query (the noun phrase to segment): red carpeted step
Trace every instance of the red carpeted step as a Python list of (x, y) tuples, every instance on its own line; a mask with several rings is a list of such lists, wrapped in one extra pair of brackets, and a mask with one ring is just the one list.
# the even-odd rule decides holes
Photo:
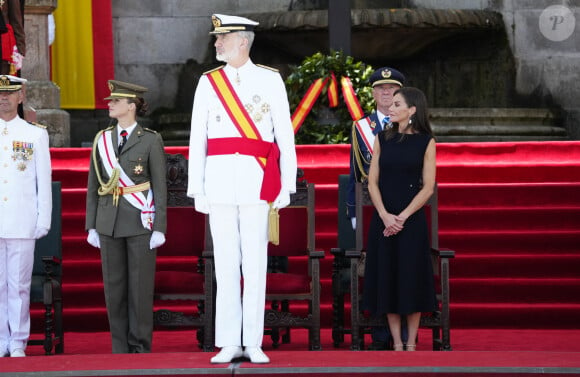
[(531, 329), (535, 328), (540, 329), (564, 329), (568, 328), (573, 329), (577, 328), (578, 318), (580, 318), (580, 304), (561, 304), (497, 303), (493, 304), (485, 303), (469, 304), (452, 302), (450, 312), (451, 324), (452, 328), (510, 328)]
[(569, 303), (577, 303), (580, 296), (580, 278), (510, 278), (453, 278), (449, 281), (452, 303), (554, 303), (558, 304)]
[(500, 231), (513, 230), (519, 230), (528, 231), (533, 230), (540, 231), (553, 229), (566, 230), (577, 230), (580, 223), (580, 206), (570, 207), (540, 207), (531, 206), (527, 207), (498, 207), (492, 208), (488, 207), (482, 208), (475, 207), (453, 208), (439, 208), (439, 225), (441, 229), (453, 229), (458, 231), (476, 229), (480, 231), (488, 231), (496, 230)]
[(489, 254), (473, 255), (458, 255), (452, 260), (450, 269), (452, 278), (505, 278), (509, 277), (514, 278), (573, 278), (579, 276), (580, 266), (580, 254), (537, 254), (532, 256), (525, 254), (496, 254), (491, 249)]
[(532, 206), (537, 207), (580, 207), (580, 182), (535, 182), (531, 183), (439, 183), (439, 209), (482, 207), (490, 207), (495, 208), (503, 206), (510, 207)]
[(531, 163), (518, 165), (512, 164), (507, 165), (493, 164), (488, 165), (479, 163), (474, 164), (442, 165), (438, 163), (437, 168), (437, 182), (448, 183), (503, 183), (556, 182), (572, 183), (577, 181), (577, 179), (580, 175), (580, 162), (573, 165), (568, 165), (564, 163), (544, 164), (535, 164)]
[(568, 253), (573, 254), (577, 254), (580, 243), (580, 229), (572, 230), (548, 229), (541, 232), (534, 230), (521, 230), (517, 231), (509, 230), (487, 231), (482, 231), (475, 229), (471, 229), (467, 231), (460, 231), (452, 229), (442, 229), (440, 226), (439, 237), (439, 243), (441, 248), (447, 248), (455, 250), (458, 255), (463, 254), (481, 254), (491, 252), (500, 254), (503, 253), (521, 253), (536, 254), (553, 253), (564, 254)]

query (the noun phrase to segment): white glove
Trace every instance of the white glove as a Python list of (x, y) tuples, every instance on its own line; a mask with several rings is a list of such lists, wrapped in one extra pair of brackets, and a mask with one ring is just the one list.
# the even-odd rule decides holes
[(36, 227), (35, 230), (33, 238), (35, 239), (39, 239), (47, 235), (49, 231), (49, 229), (44, 227)]
[(97, 229), (89, 229), (87, 238), (87, 242), (92, 246), (96, 248), (100, 248), (100, 241), (99, 236), (96, 230)]
[(150, 241), (150, 249), (152, 250), (157, 248), (163, 245), (166, 241), (165, 237), (163, 233), (158, 231), (153, 231)]
[(289, 205), (290, 203), (290, 194), (289, 192), (285, 190), (281, 190), (279, 194), (273, 203), (273, 207), (279, 209), (283, 208)]
[(352, 217), (351, 220), (351, 222), (353, 230), (356, 230), (356, 217)]
[(205, 195), (201, 194), (197, 194), (194, 196), (194, 200), (195, 210), (201, 213), (208, 214), (209, 214), (210, 210), (210, 206), (209, 201)]

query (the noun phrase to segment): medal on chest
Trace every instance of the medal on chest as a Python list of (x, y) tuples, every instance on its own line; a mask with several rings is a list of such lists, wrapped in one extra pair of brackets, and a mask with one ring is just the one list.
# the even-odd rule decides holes
[(17, 164), (17, 168), (20, 172), (26, 170), (27, 166), (27, 162), (31, 160), (33, 155), (34, 150), (33, 147), (33, 143), (26, 142), (20, 141), (13, 141), (13, 151), (12, 158)]

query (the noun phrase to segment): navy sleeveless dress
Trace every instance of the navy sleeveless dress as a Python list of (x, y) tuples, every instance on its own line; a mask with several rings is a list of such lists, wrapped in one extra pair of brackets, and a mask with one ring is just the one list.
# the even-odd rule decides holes
[[(437, 308), (430, 248), (430, 243), (426, 215), (423, 209), (416, 212), (407, 219), (401, 232), (388, 238), (383, 235), (384, 225), (375, 208), (369, 227), (362, 307), (374, 315), (393, 313), (404, 315), (416, 312), (431, 312)], [(379, 186), (384, 205), (389, 213), (398, 214), (410, 203), (421, 187), (423, 163), (425, 151), (432, 137), (425, 134), (413, 134), (397, 135), (388, 141), (382, 132), (378, 137), (380, 141), (379, 178)]]

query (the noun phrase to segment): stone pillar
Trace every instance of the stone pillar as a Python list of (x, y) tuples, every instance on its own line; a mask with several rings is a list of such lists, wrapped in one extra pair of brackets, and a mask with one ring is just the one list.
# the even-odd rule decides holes
[(51, 147), (70, 147), (70, 118), (68, 113), (60, 109), (60, 88), (50, 81), (50, 61), (48, 39), (48, 15), (53, 12), (57, 5), (57, 0), (26, 0), (25, 7), (24, 21), (27, 51), (23, 64), (21, 75), (28, 80), (26, 87), (25, 119), (46, 125), (49, 133)]

